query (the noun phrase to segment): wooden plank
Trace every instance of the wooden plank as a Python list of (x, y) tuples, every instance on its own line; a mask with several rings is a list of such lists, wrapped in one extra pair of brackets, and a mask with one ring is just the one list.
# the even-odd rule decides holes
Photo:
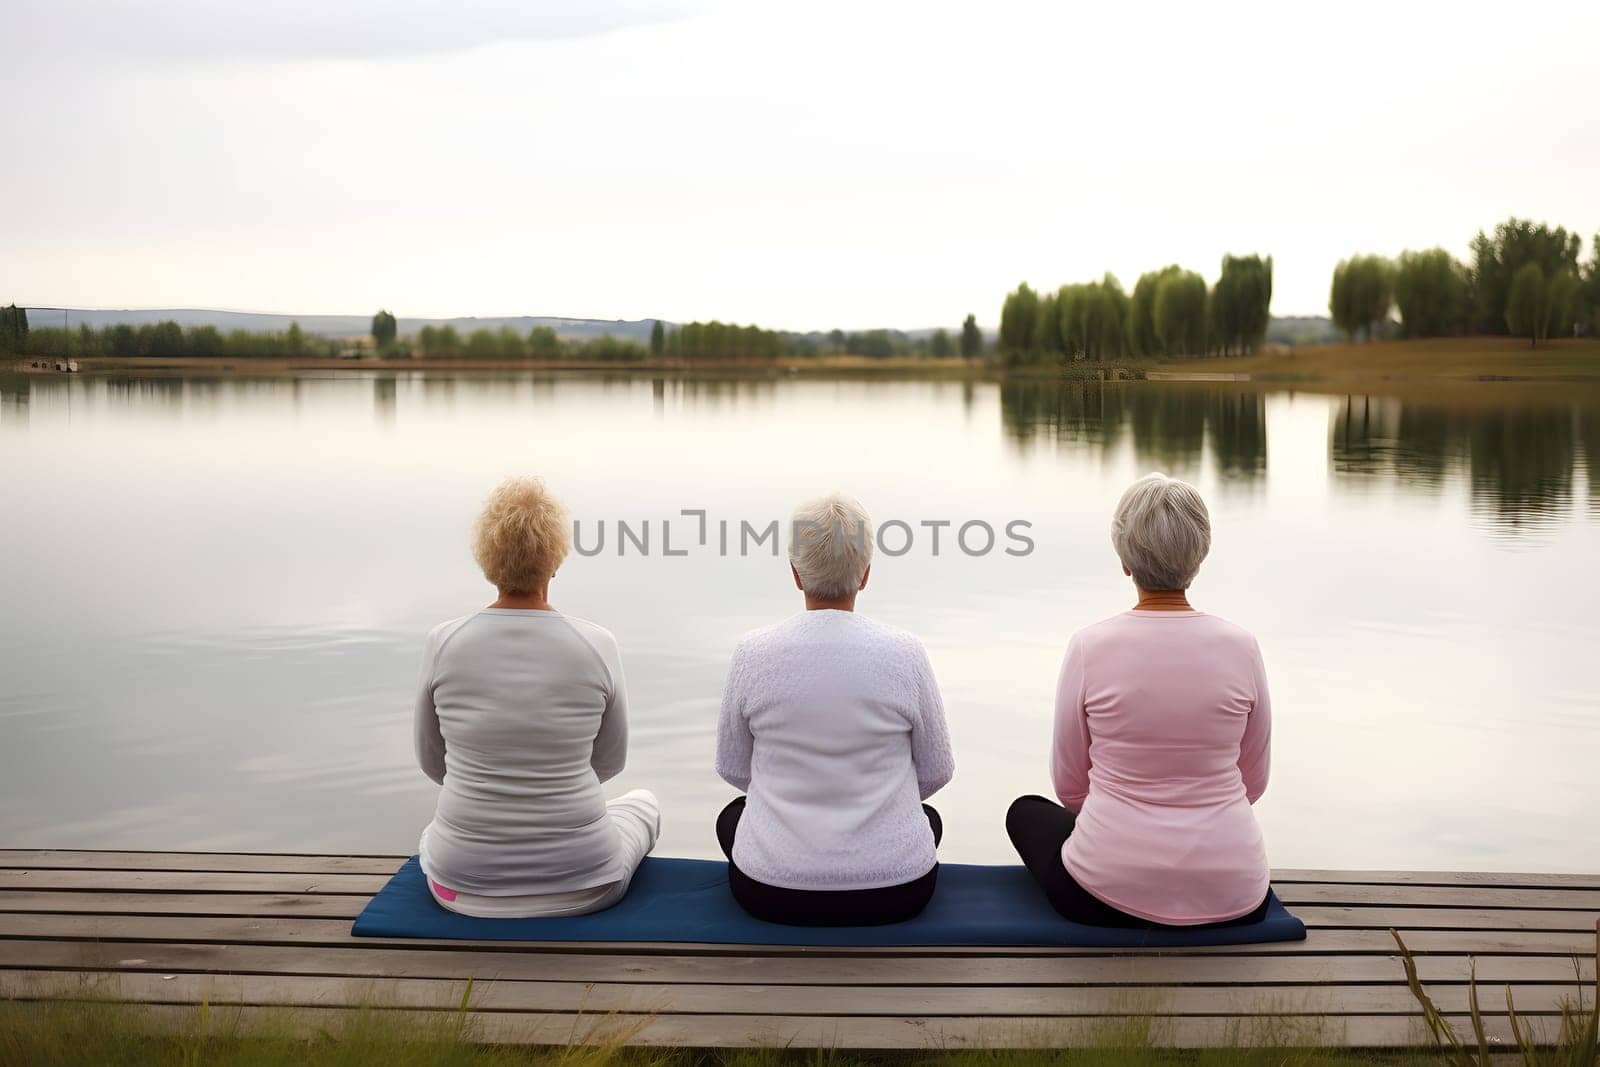
[[(526, 979), (596, 983), (638, 983), (902, 985), (1125, 985), (1235, 983), (1273, 984), (1393, 982), (1404, 974), (1398, 957), (1390, 955), (1241, 956), (1229, 955), (1115, 955), (1059, 957), (745, 956), (601, 955), (578, 953), (483, 953), (467, 949), (420, 950), (352, 945), (341, 947), (141, 942), (0, 940), (0, 968), (299, 975), (334, 977), (411, 977), (453, 979)], [(1596, 980), (1593, 954), (1585, 956), (1487, 956), (1476, 959), (1478, 979), (1486, 987), (1509, 982), (1559, 984), (1570, 988)], [(1429, 955), (1416, 958), (1422, 980), (1432, 983), (1465, 983), (1473, 959), (1465, 955)]]
[[(1052, 1048), (1106, 1045), (1125, 1030), (1100, 1020), (1046, 1020), (1024, 1017), (925, 1019), (742, 1016), (738, 1015), (617, 1015), (585, 1017), (562, 1014), (466, 1013), (462, 1016), (398, 1011), (385, 1013), (421, 1026), (460, 1025), (463, 1038), (483, 1043), (538, 1045), (615, 1042), (644, 1046), (875, 1049)], [(1384, 1015), (1263, 1020), (1197, 1017), (1156, 1020), (1149, 1029), (1148, 1042), (1159, 1047), (1271, 1046), (1393, 1048), (1427, 1045), (1427, 1032), (1419, 1018)], [(255, 1029), (306, 1036), (339, 1032), (357, 1016), (348, 1008), (302, 1008), (285, 1020), (281, 1008), (211, 1008), (207, 1030), (248, 1033)], [(146, 1006), (134, 1010), (154, 1027), (192, 1035), (198, 1028), (198, 1009), (184, 1006)], [(1514, 1047), (1505, 1016), (1490, 1014), (1483, 1020), (1492, 1039), (1502, 1047)], [(1451, 1015), (1448, 1019), (1464, 1037), (1470, 1033), (1467, 1019)]]
[[(0, 849), (0, 868), (67, 868), (117, 870), (228, 871), (306, 873), (392, 874), (407, 858), (399, 854), (347, 855), (307, 853), (170, 852), (106, 850)], [(1302, 883), (1438, 886), (1488, 886), (1538, 888), (1572, 888), (1600, 890), (1600, 873), (1418, 871), (1275, 868), (1271, 874), (1275, 884)]]
[(0, 889), (200, 892), (357, 894), (368, 897), (376, 893), (390, 878), (384, 875), (229, 872), (145, 871), (63, 869), (0, 869)]
[(124, 892), (0, 890), (0, 912), (41, 912), (128, 915), (193, 915), (276, 917), (300, 916), (354, 920), (370, 899), (359, 895), (289, 894)]
[(1479, 886), (1600, 889), (1600, 874), (1517, 872), (1400, 871), (1392, 870), (1339, 870), (1276, 868), (1271, 872), (1274, 885), (1294, 883), (1453, 886)]
[(1593, 933), (1600, 918), (1600, 912), (1572, 910), (1542, 910), (1358, 906), (1352, 907), (1305, 905), (1295, 905), (1293, 912), (1311, 930), (1352, 929), (1398, 929), (1402, 931), (1421, 929), (1492, 930), (1504, 931), (1537, 930), (1584, 932)]
[[(407, 857), (399, 854), (346, 855), (306, 853), (172, 852), (104, 850), (0, 849), (0, 868), (67, 868), (117, 870), (227, 871), (302, 873), (391, 874)], [(1302, 883), (1441, 886), (1487, 886), (1538, 888), (1600, 889), (1600, 873), (1419, 871), (1274, 868), (1272, 875), (1275, 884)]]
[[(374, 894), (389, 880), (380, 875), (56, 869), (0, 869), (0, 889), (130, 892), (182, 892)], [(1285, 905), (1320, 904), (1341, 906), (1456, 907), (1580, 910), (1600, 915), (1600, 890), (1467, 887), (1290, 884), (1275, 888)]]
[(1543, 889), (1484, 886), (1473, 887), (1396, 886), (1290, 884), (1273, 888), (1284, 905), (1309, 904), (1555, 909), (1574, 909), (1600, 914), (1600, 891), (1579, 889)]
[[(139, 892), (66, 890), (0, 890), (0, 912), (43, 912), (124, 915), (161, 915), (356, 918), (369, 899), (361, 895)], [(1411, 929), (1451, 929), (1589, 931), (1600, 918), (1600, 913), (1565, 910), (1541, 910), (1299, 905), (1294, 911), (1310, 928)]]
[[(876, 948), (768, 946), (603, 942), (489, 942), (351, 937), (349, 922), (342, 919), (41, 914), (0, 912), (0, 938), (46, 938), (267, 943), (391, 945), (422, 949), (472, 946), (485, 953), (546, 951), (612, 953), (645, 952), (736, 955), (839, 955), (892, 953), (905, 956), (1082, 955), (1105, 954), (1105, 949), (1037, 946), (987, 947), (918, 946), (892, 949)], [(1404, 933), (1412, 951), (1520, 955), (1593, 953), (1595, 934), (1543, 930), (1501, 931), (1412, 930)], [(1315, 931), (1307, 941), (1209, 948), (1126, 950), (1148, 954), (1221, 953), (1240, 956), (1348, 952), (1391, 954), (1395, 945), (1385, 930), (1329, 929)]]
[[(476, 983), (423, 979), (340, 979), (294, 976), (215, 976), (0, 970), (0, 997), (18, 1000), (105, 999), (153, 1004), (371, 1007), (456, 1011), (467, 997), (471, 1010), (482, 1012), (633, 1013), (944, 1017), (960, 1016), (1129, 1017), (1417, 1014), (1419, 1006), (1403, 982), (1375, 985), (1081, 987), (856, 986), (802, 985), (602, 984), (504, 980)], [(1572, 993), (1553, 985), (1520, 985), (1512, 988), (1520, 1013), (1557, 1015)], [(1446, 1014), (1469, 1012), (1469, 991), (1462, 985), (1449, 985), (1432, 991), (1436, 1005)]]
[(46, 850), (0, 849), (0, 868), (43, 869), (148, 870), (223, 872), (230, 871), (328, 874), (332, 873), (392, 875), (408, 857), (395, 855), (352, 856), (346, 855), (267, 853), (155, 852), (108, 850)]

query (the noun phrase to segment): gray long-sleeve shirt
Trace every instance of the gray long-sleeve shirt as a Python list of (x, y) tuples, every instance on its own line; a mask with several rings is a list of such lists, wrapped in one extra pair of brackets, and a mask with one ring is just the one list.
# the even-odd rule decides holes
[(429, 634), (415, 709), (417, 759), (425, 773), (442, 787), (433, 821), (428, 828), (423, 864), (430, 876), (456, 890), (492, 896), (556, 893), (600, 886), (626, 877), (625, 860), (600, 784), (623, 770), (627, 747), (626, 692), (616, 641), (603, 627), (558, 612), (492, 608), (442, 624)]

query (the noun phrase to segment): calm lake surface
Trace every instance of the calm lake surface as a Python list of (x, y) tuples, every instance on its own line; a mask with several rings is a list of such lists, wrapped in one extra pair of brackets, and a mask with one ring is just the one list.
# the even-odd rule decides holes
[[(713, 856), (712, 816), (732, 793), (710, 770), (725, 659), (739, 634), (801, 607), (771, 540), (739, 554), (741, 522), (760, 532), (801, 498), (838, 487), (859, 495), (880, 522), (901, 520), (875, 567), (860, 609), (922, 636), (942, 683), (957, 751), (957, 780), (934, 800), (946, 817), (945, 860), (1007, 862), (1002, 813), (1018, 792), (1045, 792), (1054, 676), (1068, 635), (1132, 602), (1106, 534), (1112, 505), (1131, 478), (1155, 468), (1196, 481), (1211, 504), (1215, 547), (1192, 592), (1195, 604), (1253, 629), (1266, 656), (1275, 704), (1274, 779), (1258, 810), (1277, 866), (1600, 870), (1596, 792), (1600, 734), (1600, 403), (1495, 383), (1412, 401), (1255, 391), (1243, 384), (1036, 384), (788, 379), (774, 381), (354, 373), (280, 378), (0, 378), (0, 846), (409, 852), (436, 793), (412, 762), (410, 713), (425, 630), (492, 600), (467, 551), (467, 529), (486, 491), (507, 473), (542, 473), (571, 506), (586, 550), (606, 531), (600, 555), (570, 558), (551, 590), (557, 607), (611, 627), (621, 642), (633, 708), (631, 766), (611, 788), (653, 787), (665, 807), (663, 854)], [(996, 531), (991, 552), (963, 553), (955, 533), (976, 520)], [(618, 556), (617, 522), (649, 532), (648, 555), (631, 539)], [(966, 547), (984, 549), (983, 526), (968, 527)], [(1018, 519), (1033, 551), (1005, 534)]]

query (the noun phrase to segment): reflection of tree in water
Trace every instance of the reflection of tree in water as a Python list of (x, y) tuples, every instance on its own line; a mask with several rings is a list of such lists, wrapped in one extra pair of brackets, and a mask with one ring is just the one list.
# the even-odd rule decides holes
[(1258, 479), (1266, 470), (1266, 434), (1263, 396), (1231, 389), (1183, 384), (1021, 381), (1001, 385), (1002, 424), (1014, 440), (1024, 443), (1041, 438), (1109, 451), (1128, 438), (1140, 465), (1176, 473), (1198, 469), (1207, 440), (1221, 476)]
[(373, 378), (373, 404), (375, 417), (378, 422), (387, 425), (394, 423), (397, 411), (397, 381), (394, 375), (378, 375)]
[(31, 384), (27, 375), (0, 373), (0, 423), (23, 424), (28, 420), (31, 394)]
[(1579, 410), (1575, 420), (1575, 432), (1582, 450), (1584, 466), (1586, 474), (1588, 504), (1591, 510), (1600, 513), (1600, 410)]
[(1563, 516), (1570, 507), (1578, 449), (1575, 429), (1595, 418), (1570, 406), (1503, 410), (1463, 409), (1364, 397), (1347, 397), (1333, 416), (1329, 459), (1336, 474), (1358, 479), (1376, 476), (1396, 478), (1408, 487), (1438, 490), (1454, 478), (1465, 476), (1475, 512), (1503, 526), (1543, 525)]

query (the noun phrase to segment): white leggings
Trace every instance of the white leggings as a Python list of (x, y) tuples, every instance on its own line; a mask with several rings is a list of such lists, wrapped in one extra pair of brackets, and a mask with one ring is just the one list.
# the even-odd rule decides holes
[[(660, 834), (660, 815), (658, 799), (649, 790), (635, 789), (608, 802), (607, 813), (618, 831), (620, 855), (619, 861), (626, 873), (620, 880), (589, 888), (565, 892), (512, 896), (487, 896), (456, 891), (435, 882), (430, 873), (427, 878), (430, 891), (437, 903), (448, 910), (468, 916), (490, 918), (522, 918), (576, 916), (603, 910), (620, 902), (626, 895), (634, 873), (642, 860), (653, 848)], [(426, 855), (425, 830), (420, 854)]]

